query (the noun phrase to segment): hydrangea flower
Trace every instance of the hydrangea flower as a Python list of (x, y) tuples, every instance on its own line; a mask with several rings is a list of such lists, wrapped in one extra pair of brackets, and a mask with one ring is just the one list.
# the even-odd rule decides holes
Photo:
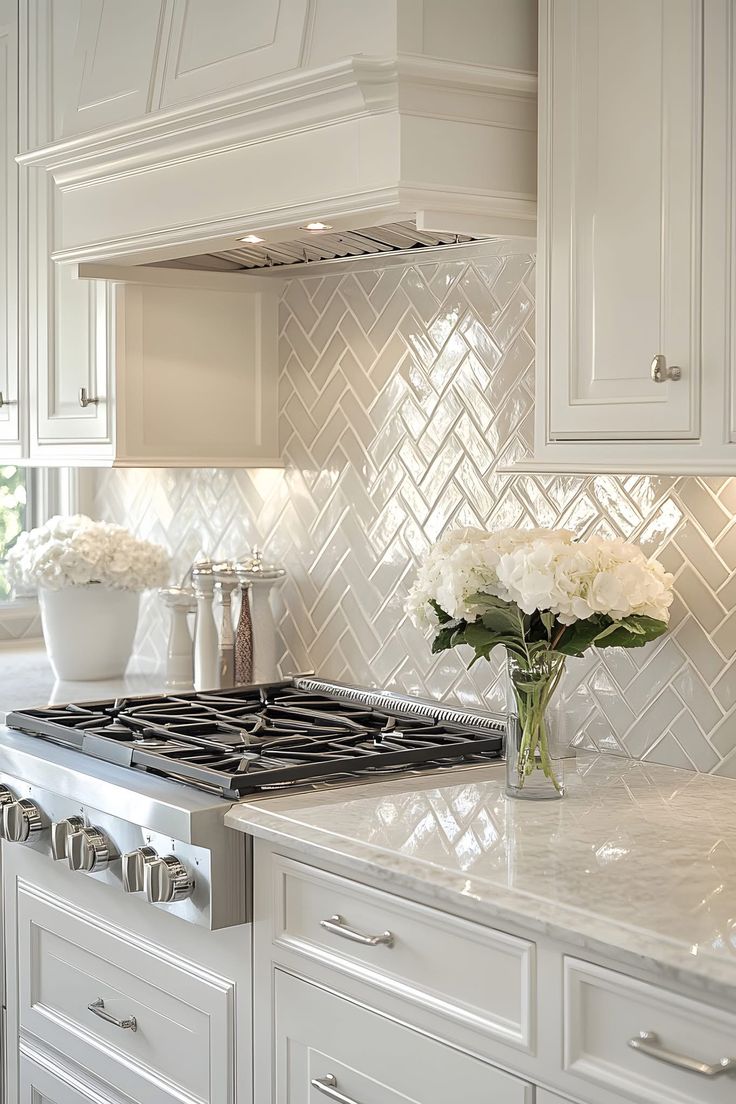
[(170, 560), (165, 549), (157, 544), (136, 538), (122, 526), (103, 522), (96, 522), (84, 515), (53, 517), (42, 526), (20, 535), (7, 556), (8, 577), (11, 585), (52, 589), (91, 584), (98, 584), (117, 589), (139, 591), (164, 585), (169, 578)]

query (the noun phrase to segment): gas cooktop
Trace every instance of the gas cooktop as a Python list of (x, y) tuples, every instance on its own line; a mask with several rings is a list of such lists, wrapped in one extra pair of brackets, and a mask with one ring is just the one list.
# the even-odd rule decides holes
[(312, 678), (301, 677), (277, 683), (202, 692), (97, 701), (14, 711), (6, 719), (7, 726), (125, 767), (147, 771), (233, 799), (251, 793), (314, 782), (383, 776), (386, 772), (457, 765), (500, 757), (504, 730), (502, 719), (403, 696), (351, 687)]

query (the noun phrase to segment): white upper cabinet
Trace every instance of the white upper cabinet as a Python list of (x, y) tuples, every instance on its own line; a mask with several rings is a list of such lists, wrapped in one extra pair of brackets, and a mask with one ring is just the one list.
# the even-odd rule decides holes
[(57, 45), (64, 42), (70, 52), (65, 67), (65, 80), (55, 96), (56, 123), (54, 138), (67, 137), (85, 132), (101, 130), (129, 119), (142, 116), (151, 110), (154, 65), (158, 50), (165, 7), (164, 0), (126, 0), (125, 4), (112, 0), (64, 0), (63, 11), (59, 5), (52, 6), (50, 16)]
[(732, 123), (733, 3), (723, 0), (542, 0), (540, 11), (540, 134), (536, 460), (528, 465), (580, 470), (736, 471), (732, 427), (727, 426), (723, 411), (732, 408), (730, 352), (713, 346), (713, 329), (722, 335), (729, 322), (724, 295), (730, 203), (726, 194)]
[[(550, 435), (559, 439), (579, 436), (582, 423), (587, 437), (601, 439), (661, 436), (697, 437), (697, 411), (693, 400), (700, 364), (697, 321), (691, 308), (698, 285), (702, 94), (701, 0), (553, 0), (550, 9), (551, 75), (547, 138), (552, 155), (552, 179), (544, 234), (549, 303)], [(650, 376), (651, 359), (660, 352), (683, 373), (679, 382), (658, 384)], [(554, 370), (561, 362), (567, 366), (567, 379)]]
[(17, 7), (16, 0), (0, 0), (0, 459), (13, 459), (21, 454), (21, 407), (18, 328), (18, 170), (15, 160), (18, 150), (18, 126)]
[[(22, 442), (21, 457), (37, 465), (235, 466), (280, 464), (277, 425), (277, 281), (233, 284), (221, 277), (149, 269), (142, 284), (131, 269), (132, 283), (122, 282), (118, 273), (101, 280), (78, 278), (76, 266), (57, 264), (50, 258), (59, 241), (61, 219), (51, 176), (22, 167), (23, 241), (21, 268), (28, 292), (20, 331), (26, 343), (29, 407), (29, 439)], [(141, 112), (147, 107), (151, 60), (141, 62), (146, 41), (157, 42), (159, 16), (150, 16), (155, 3), (70, 2), (62, 20), (46, 0), (33, 0), (21, 8), (21, 148), (52, 142), (60, 125), (79, 129), (113, 123), (130, 111)], [(77, 113), (58, 113), (71, 88), (75, 90)], [(12, 287), (0, 309), (14, 310)], [(0, 407), (0, 428), (7, 413), (18, 406)], [(10, 380), (6, 392), (17, 394), (17, 381)], [(17, 224), (15, 216), (7, 223), (13, 233)], [(7, 455), (0, 435), (0, 456)]]
[(310, 15), (310, 0), (209, 0), (204, 4), (178, 1), (173, 7), (169, 36), (164, 58), (159, 105), (163, 108), (218, 92), (227, 91), (255, 81), (298, 68), (301, 62)]

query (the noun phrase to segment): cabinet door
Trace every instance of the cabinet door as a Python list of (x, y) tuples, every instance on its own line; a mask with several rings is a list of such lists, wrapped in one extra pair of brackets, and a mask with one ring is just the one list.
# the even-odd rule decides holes
[[(46, 463), (74, 463), (107, 459), (111, 453), (112, 429), (112, 399), (109, 377), (111, 294), (104, 283), (97, 284), (75, 279), (72, 270), (50, 260), (55, 246), (54, 183), (50, 177), (35, 170), (24, 170), (22, 191), (27, 214), (24, 222), (23, 264), (27, 274), (27, 318), (28, 364), (31, 416), (31, 457)], [(22, 22), (20, 104), (22, 147), (41, 146), (53, 139), (52, 105), (69, 78), (70, 68), (66, 37), (52, 34), (46, 6), (38, 0), (24, 8)], [(80, 401), (82, 387), (86, 396), (87, 406)]]
[(18, 149), (17, 0), (0, 0), (0, 397), (0, 457), (11, 458), (20, 454), (20, 381), (18, 349), (18, 171), (15, 159)]
[(569, 1100), (547, 1090), (537, 1087), (535, 1100), (535, 1104), (572, 1104)]
[(343, 1100), (357, 1104), (442, 1104), (461, 1099), (466, 1104), (531, 1104), (534, 1088), (523, 1081), (385, 1017), (277, 969), (275, 983), (275, 1091), (272, 1104), (327, 1104), (331, 1100)]
[[(693, 439), (699, 436), (698, 392), (700, 369), (699, 309), (702, 133), (702, 0), (543, 0), (540, 65), (540, 302), (539, 383), (547, 395), (546, 441), (584, 440)], [(659, 353), (680, 370), (680, 379), (656, 382), (651, 375), (652, 359)]]
[(72, 1080), (68, 1080), (64, 1077), (54, 1075), (47, 1067), (26, 1057), (21, 1057), (20, 1062), (19, 1104), (106, 1104), (96, 1089), (87, 1091), (81, 1086), (77, 1087)]
[(162, 67), (161, 108), (220, 92), (226, 92), (252, 82), (293, 70), (299, 66), (308, 26), (311, 5), (305, 0), (207, 0), (206, 4), (175, 0), (165, 62)]
[(116, 124), (142, 117), (151, 110), (155, 71), (165, 7), (163, 0), (64, 0), (63, 11), (56, 5), (52, 12), (56, 53), (64, 49), (64, 71), (57, 83), (55, 102), (55, 135), (57, 139), (88, 132), (102, 130)]

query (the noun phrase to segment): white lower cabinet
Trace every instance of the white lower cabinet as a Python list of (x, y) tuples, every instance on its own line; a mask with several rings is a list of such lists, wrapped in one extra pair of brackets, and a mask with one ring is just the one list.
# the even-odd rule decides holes
[(689, 992), (685, 979), (676, 990), (591, 952), (587, 961), (578, 957), (564, 940), (522, 927), (503, 930), (443, 910), (437, 903), (399, 896), (377, 871), (364, 879), (337, 863), (328, 870), (257, 840), (254, 847), (254, 1079), (256, 1104), (624, 1104), (735, 1104), (736, 1072), (723, 1059), (736, 1060), (736, 1012), (726, 994)]
[(732, 1104), (736, 1097), (736, 1072), (728, 1073), (719, 1068), (725, 1058), (736, 1062), (736, 1017), (615, 971), (567, 956), (564, 960), (565, 1068), (584, 1079), (642, 1104)]
[(53, 1072), (44, 1065), (25, 1056), (20, 1059), (20, 1072), (18, 1104), (108, 1104), (107, 1100), (95, 1089), (89, 1089), (72, 1079)]
[(276, 1020), (274, 1104), (406, 1104), (444, 1104), (457, 1100), (469, 1104), (531, 1104), (534, 1090), (530, 1084), (322, 988), (277, 970), (274, 983)]
[(249, 924), (212, 932), (160, 911), (123, 893), (119, 882), (73, 872), (31, 847), (2, 843), (5, 921), (7, 1097), (4, 1104), (75, 1103), (84, 1100), (115, 1104), (251, 1104), (250, 1034), (251, 980)]

